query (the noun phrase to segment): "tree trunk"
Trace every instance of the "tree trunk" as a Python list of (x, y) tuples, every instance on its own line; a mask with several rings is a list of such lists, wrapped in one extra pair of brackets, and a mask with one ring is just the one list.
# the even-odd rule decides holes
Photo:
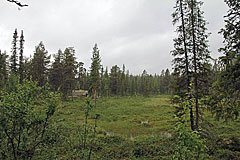
[(193, 48), (194, 62), (193, 60), (194, 66), (194, 96), (195, 100), (196, 114), (196, 124), (195, 129), (197, 129), (198, 131), (199, 123), (199, 114), (198, 97), (198, 84), (197, 67), (196, 50), (195, 32), (195, 26), (194, 21), (195, 23), (194, 10), (194, 2), (195, 1), (191, 0), (192, 4), (191, 8), (192, 22), (192, 36), (193, 44)]
[[(186, 67), (187, 83), (187, 92), (190, 93), (190, 80), (189, 65), (187, 50), (186, 34), (185, 27), (184, 13), (183, 12), (182, 0), (180, 0), (180, 3), (181, 17), (183, 29), (183, 40), (184, 46), (185, 62)], [(188, 107), (190, 110), (190, 117), (191, 129), (194, 130), (194, 119), (192, 105), (191, 103)], [(189, 101), (191, 98), (192, 97), (189, 97)]]

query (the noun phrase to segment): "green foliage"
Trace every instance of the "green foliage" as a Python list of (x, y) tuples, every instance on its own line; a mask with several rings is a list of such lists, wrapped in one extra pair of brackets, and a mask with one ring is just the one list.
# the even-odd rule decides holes
[(225, 56), (221, 57), (221, 58), (226, 65), (232, 65), (236, 56), (239, 55), (240, 43), (239, 35), (240, 31), (240, 25), (239, 21), (240, 17), (239, 13), (240, 11), (240, 1), (238, 0), (225, 0), (225, 2), (228, 6), (229, 8), (227, 15), (223, 18), (225, 18), (225, 27), (221, 29), (220, 33), (222, 33), (224, 37), (224, 42), (223, 40), (224, 45), (225, 46), (219, 49)]
[(208, 159), (207, 148), (205, 140), (201, 138), (199, 133), (195, 131), (192, 131), (186, 124), (179, 122), (177, 125), (176, 129), (176, 133), (175, 137), (176, 139), (176, 143), (175, 150), (172, 156), (173, 159), (185, 160), (196, 159), (203, 160)]
[(56, 137), (54, 134), (54, 130), (50, 121), (50, 119), (53, 115), (55, 111), (57, 104), (57, 100), (54, 94), (47, 89), (41, 87), (37, 87), (36, 82), (24, 80), (22, 84), (18, 84), (19, 80), (20, 79), (12, 77), (13, 81), (6, 87), (1, 91), (0, 112), (0, 134), (1, 132), (0, 141), (0, 155), (1, 159), (30, 159), (45, 152), (44, 148), (55, 143)]
[(183, 104), (183, 108), (184, 108), (183, 112), (186, 112), (183, 117), (180, 118), (176, 124), (174, 139), (175, 137), (175, 148), (174, 152), (172, 156), (173, 159), (185, 160), (196, 159), (203, 160), (209, 158), (208, 154), (207, 153), (208, 149), (206, 144), (206, 140), (200, 137), (200, 132), (190, 130), (192, 129), (187, 125), (189, 110), (190, 109), (186, 108), (188, 105), (192, 105), (188, 101), (184, 101)]
[(63, 64), (63, 60), (64, 56), (61, 50), (59, 49), (57, 53), (53, 56), (54, 58), (54, 62), (53, 62), (49, 71), (49, 83), (51, 87), (54, 91), (59, 91), (61, 88), (62, 82), (63, 84), (63, 71), (64, 69)]
[(10, 67), (11, 73), (16, 75), (17, 74), (18, 62), (17, 48), (18, 50), (17, 46), (18, 36), (17, 29), (15, 29), (15, 31), (13, 35), (12, 48), (12, 54), (10, 60)]
[(114, 95), (118, 95), (118, 94), (120, 91), (121, 82), (120, 81), (120, 76), (121, 72), (119, 67), (116, 65), (112, 67), (111, 70), (109, 77), (110, 75), (110, 83), (111, 93)]
[(20, 83), (22, 83), (24, 76), (24, 68), (23, 55), (24, 45), (25, 39), (24, 41), (23, 29), (21, 32), (20, 40), (19, 55), (19, 67), (18, 71), (20, 76)]
[[(86, 103), (84, 107), (84, 118), (80, 126), (77, 126), (77, 129), (75, 133), (75, 138), (74, 136), (71, 143), (72, 147), (71, 150), (73, 151), (71, 157), (74, 157), (80, 159), (86, 159), (90, 160), (93, 153), (93, 149), (94, 145), (96, 142), (96, 136), (97, 130), (96, 132), (97, 126), (97, 120), (98, 120), (100, 115), (99, 114), (95, 114), (94, 117), (90, 117), (90, 113), (93, 108), (93, 106), (90, 100), (86, 100)], [(92, 122), (89, 120), (93, 120), (93, 124), (89, 123)]]
[(64, 52), (63, 66), (62, 70), (63, 74), (61, 86), (60, 92), (61, 90), (63, 94), (63, 98), (66, 99), (67, 96), (71, 95), (72, 91), (74, 88), (75, 78), (77, 71), (77, 64), (75, 55), (75, 51), (73, 47), (68, 47), (70, 48), (66, 48)]
[(33, 58), (31, 62), (31, 66), (30, 75), (31, 75), (33, 80), (38, 82), (39, 87), (40, 86), (44, 86), (47, 82), (48, 66), (50, 62), (50, 54), (48, 57), (48, 51), (46, 50), (44, 45), (43, 42), (40, 42), (38, 46), (36, 46)]
[(96, 143), (94, 149), (96, 159), (129, 159), (133, 157), (133, 146), (132, 142), (122, 137), (118, 136), (107, 136), (103, 137), (98, 137), (96, 141)]
[(93, 54), (91, 59), (92, 61), (90, 69), (90, 88), (89, 88), (90, 90), (95, 89), (93, 90), (99, 89), (100, 83), (100, 72), (101, 66), (100, 49), (99, 51), (98, 47), (96, 43), (93, 48), (93, 50), (92, 54)]
[(222, 51), (225, 55), (219, 58), (225, 64), (220, 73), (217, 80), (212, 87), (210, 96), (208, 97), (206, 101), (210, 109), (217, 119), (233, 120), (238, 118), (240, 110), (240, 88), (239, 90), (240, 82), (240, 74), (239, 70), (240, 64), (240, 56), (239, 51), (240, 47), (239, 34), (240, 33), (239, 26), (239, 19), (240, 3), (239, 1), (229, 0), (230, 1), (225, 1), (229, 8), (228, 14), (225, 17), (225, 28), (221, 29), (220, 33), (222, 33), (224, 37), (224, 47), (218, 50)]
[(210, 96), (206, 99), (206, 103), (208, 104), (209, 108), (218, 120), (219, 119), (223, 119), (227, 120), (232, 119), (230, 120), (236, 119), (238, 118), (240, 110), (240, 98), (239, 94), (240, 90), (239, 88), (240, 84), (240, 74), (239, 70), (240, 64), (240, 58), (239, 56), (235, 64), (227, 68), (226, 71), (222, 71), (218, 79), (214, 84), (211, 90), (211, 92)]
[(174, 39), (174, 50), (170, 52), (174, 57), (173, 61), (174, 69), (175, 74), (173, 84), (171, 85), (175, 91), (174, 92), (180, 96), (183, 97), (190, 93), (191, 88), (189, 84), (193, 83), (193, 89), (194, 91), (192, 95), (195, 99), (194, 101), (195, 105), (195, 114), (193, 114), (193, 108), (189, 105), (190, 113), (190, 118), (191, 128), (194, 129), (194, 118), (195, 120), (195, 128), (197, 129), (199, 126), (199, 99), (204, 96), (208, 91), (208, 87), (203, 87), (208, 85), (208, 78), (209, 60), (211, 59), (208, 48), (208, 35), (206, 25), (207, 23), (203, 16), (203, 12), (201, 9), (203, 2), (200, 0), (177, 0), (174, 13), (172, 14), (173, 20), (173, 24), (176, 25), (177, 24), (176, 32), (178, 33), (178, 37)]
[(0, 49), (0, 91), (6, 83), (8, 77), (7, 68), (7, 57), (6, 53), (2, 53)]

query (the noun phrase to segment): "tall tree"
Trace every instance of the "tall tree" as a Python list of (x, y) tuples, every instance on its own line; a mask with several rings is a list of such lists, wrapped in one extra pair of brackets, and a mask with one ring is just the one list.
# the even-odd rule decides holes
[(223, 34), (224, 42), (223, 40), (224, 47), (219, 49), (219, 51), (224, 52), (222, 53), (226, 55), (222, 57), (221, 58), (228, 68), (229, 65), (233, 65), (234, 61), (234, 57), (235, 58), (239, 55), (240, 45), (240, 14), (239, 16), (240, 8), (240, 2), (237, 0), (224, 0), (227, 5), (228, 5), (229, 9), (227, 15), (223, 17), (225, 17), (225, 23), (226, 21), (225, 27), (221, 29), (220, 33)]
[(196, 122), (195, 129), (199, 129), (199, 99), (201, 98), (200, 93), (202, 93), (202, 91), (199, 87), (200, 82), (201, 82), (205, 85), (207, 85), (207, 81), (205, 76), (200, 76), (202, 75), (206, 75), (208, 72), (207, 64), (209, 64), (209, 60), (211, 59), (208, 48), (208, 41), (209, 33), (207, 33), (206, 23), (207, 25), (207, 23), (203, 16), (203, 11), (201, 11), (201, 7), (203, 4), (203, 2), (195, 0), (191, 0), (191, 2), (189, 5), (191, 9), (191, 14), (190, 18), (191, 24), (191, 33), (190, 31), (192, 47), (190, 48), (192, 49), (193, 61), (192, 65), (193, 67), (193, 71), (194, 83), (193, 81), (194, 87), (194, 94), (196, 114)]
[(75, 88), (74, 83), (75, 85), (75, 77), (77, 73), (77, 64), (75, 55), (75, 51), (73, 47), (68, 47), (70, 48), (66, 48), (64, 52), (63, 67), (63, 79), (62, 90), (64, 98), (68, 97), (66, 96), (70, 94), (71, 94), (73, 89)]
[(221, 118), (226, 120), (231, 119), (238, 118), (240, 111), (240, 87), (239, 89), (240, 83), (240, 70), (239, 72), (240, 64), (240, 7), (240, 0), (225, 0), (225, 2), (229, 8), (227, 15), (225, 17), (225, 27), (219, 32), (223, 34), (224, 39), (223, 43), (223, 47), (219, 49), (225, 55), (220, 58), (225, 65), (219, 75), (218, 80), (214, 83), (211, 91), (211, 95), (208, 102), (209, 102), (210, 108), (217, 118)]
[(81, 88), (83, 89), (84, 77), (86, 70), (83, 66), (84, 66), (84, 63), (83, 62), (79, 62), (78, 65), (78, 89), (82, 89)]
[(109, 96), (110, 90), (110, 84), (108, 83), (110, 83), (108, 71), (108, 68), (106, 67), (103, 77), (102, 81), (103, 83), (103, 95), (107, 97)]
[[(175, 10), (173, 14), (172, 13), (173, 21), (173, 25), (179, 24), (178, 25), (176, 31), (178, 34), (179, 32), (178, 36), (179, 37), (174, 39), (174, 49), (171, 54), (175, 57), (173, 61), (173, 66), (174, 64), (175, 71), (178, 71), (180, 76), (183, 76), (186, 81), (182, 81), (184, 82), (184, 86), (183, 90), (185, 90), (184, 92), (190, 93), (190, 79), (191, 77), (189, 69), (190, 69), (189, 64), (189, 53), (188, 44), (189, 38), (190, 38), (188, 34), (189, 30), (188, 26), (190, 25), (186, 23), (188, 23), (190, 19), (189, 14), (189, 9), (188, 5), (187, 0), (177, 0), (174, 8)], [(191, 104), (187, 107), (189, 107), (190, 113), (190, 119), (192, 131), (194, 128), (194, 121), (192, 105)], [(186, 94), (182, 95), (178, 95), (185, 99)], [(181, 84), (176, 84), (179, 85)]]
[(23, 71), (24, 73), (24, 68), (22, 67), (24, 67), (23, 52), (24, 48), (24, 44), (25, 40), (24, 41), (23, 29), (21, 32), (20, 40), (19, 55), (19, 71), (20, 79), (20, 83), (22, 83), (24, 77), (23, 73), (24, 75)]
[(11, 73), (15, 75), (16, 75), (18, 70), (17, 71), (18, 67), (18, 58), (17, 51), (18, 47), (17, 49), (18, 36), (17, 29), (15, 29), (15, 31), (13, 35), (12, 48), (12, 54), (10, 58), (10, 65)]
[[(191, 82), (191, 78), (193, 78), (193, 98), (195, 99), (194, 104), (190, 104), (188, 107), (190, 108), (190, 120), (192, 129), (198, 129), (199, 125), (199, 99), (201, 98), (200, 93), (201, 91), (199, 87), (200, 81), (202, 84), (207, 77), (201, 76), (208, 72), (206, 67), (211, 57), (210, 56), (208, 48), (208, 39), (209, 33), (207, 33), (206, 22), (203, 16), (203, 12), (201, 10), (202, 2), (197, 0), (177, 0), (177, 4), (175, 8), (176, 10), (173, 15), (173, 23), (180, 22), (180, 24), (177, 29), (177, 32), (180, 33), (178, 38), (174, 40), (174, 44), (175, 50), (171, 52), (175, 58), (173, 62), (175, 66), (175, 71), (179, 71), (180, 77), (185, 75), (186, 79), (185, 88), (186, 86), (186, 92), (189, 98), (191, 98), (191, 90), (190, 86)], [(196, 121), (195, 120), (196, 126), (194, 123), (193, 106), (195, 106), (196, 111), (195, 115)]]
[(169, 69), (166, 69), (166, 70), (164, 74), (163, 84), (164, 88), (164, 94), (169, 94), (169, 87), (170, 77), (170, 73)]
[(89, 88), (92, 94), (93, 96), (94, 94), (95, 105), (95, 109), (96, 107), (96, 98), (97, 92), (100, 86), (100, 75), (101, 63), (100, 52), (96, 43), (93, 48), (92, 57), (91, 59), (92, 61), (90, 69), (90, 88)]
[(38, 85), (40, 86), (44, 86), (47, 82), (48, 71), (50, 60), (50, 54), (48, 57), (48, 51), (46, 50), (44, 45), (43, 42), (40, 42), (38, 46), (35, 47), (35, 50), (33, 58), (31, 64), (31, 69), (30, 73), (34, 81), (38, 81)]
[(59, 49), (57, 54), (53, 55), (54, 57), (54, 62), (53, 62), (49, 71), (49, 83), (54, 90), (55, 91), (61, 91), (61, 88), (63, 84), (63, 79), (64, 77), (63, 72), (64, 74), (63, 59), (64, 57), (63, 52)]
[(149, 75), (146, 70), (144, 70), (141, 76), (141, 92), (144, 96), (148, 96), (150, 93), (151, 88), (150, 87), (150, 82)]
[(7, 68), (7, 56), (6, 52), (2, 53), (0, 49), (0, 89), (5, 85), (8, 77)]
[(115, 66), (112, 66), (110, 73), (110, 84), (111, 94), (116, 95), (117, 95), (119, 90), (117, 89), (119, 89), (118, 85), (119, 87), (119, 82), (118, 75), (120, 71), (120, 69), (117, 65), (113, 65)]
[(121, 94), (122, 96), (126, 95), (126, 88), (125, 90), (126, 86), (126, 80), (125, 69), (125, 65), (123, 64), (121, 76)]

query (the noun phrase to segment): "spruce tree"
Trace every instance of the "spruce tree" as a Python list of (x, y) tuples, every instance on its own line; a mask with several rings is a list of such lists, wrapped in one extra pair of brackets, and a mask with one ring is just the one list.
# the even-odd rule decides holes
[[(207, 67), (207, 64), (209, 64), (210, 56), (208, 48), (208, 39), (209, 33), (207, 33), (206, 23), (207, 25), (207, 23), (203, 16), (203, 11), (201, 11), (201, 7), (203, 4), (203, 2), (195, 0), (191, 0), (189, 6), (191, 9), (191, 14), (190, 18), (191, 24), (191, 31), (190, 33), (191, 37), (191, 41), (190, 41), (192, 45), (191, 47), (192, 51), (192, 57), (193, 61), (192, 65), (193, 71), (192, 70), (193, 74), (194, 82), (193, 80), (194, 90), (194, 94), (195, 104), (196, 114), (195, 112), (196, 117), (196, 121), (195, 129), (199, 129), (199, 100), (204, 94), (199, 87), (200, 82), (204, 83), (203, 84), (203, 85), (207, 85), (207, 81), (205, 76), (209, 71)], [(203, 94), (200, 96), (201, 92)]]
[(56, 91), (61, 91), (61, 90), (63, 83), (63, 71), (64, 69), (63, 64), (63, 60), (64, 56), (62, 51), (59, 49), (57, 54), (53, 55), (54, 57), (54, 62), (53, 62), (49, 71), (49, 83), (55, 92)]
[(4, 84), (3, 68), (3, 66), (5, 62), (3, 58), (4, 58), (1, 52), (1, 49), (0, 52), (0, 91)]
[(125, 80), (125, 95), (129, 95), (130, 93), (130, 89), (129, 78), (130, 80), (129, 70), (126, 71)]
[(145, 96), (148, 96), (150, 93), (150, 89), (151, 91), (150, 86), (150, 82), (149, 75), (146, 70), (144, 70), (141, 76), (141, 94)]
[[(178, 73), (185, 81), (180, 82), (184, 84), (182, 89), (184, 91), (181, 93), (190, 93), (190, 81), (191, 77), (189, 69), (190, 69), (189, 64), (189, 50), (187, 44), (188, 46), (189, 37), (188, 33), (189, 31), (189, 27), (188, 29), (189, 24), (186, 23), (188, 23), (190, 19), (189, 14), (189, 10), (187, 0), (177, 0), (176, 2), (176, 6), (174, 7), (175, 11), (172, 15), (173, 19), (173, 23), (174, 25), (178, 24), (176, 31), (178, 34), (179, 32), (178, 37), (174, 39), (174, 49), (171, 54), (175, 57), (173, 61), (174, 69), (180, 73)], [(191, 103), (188, 107), (190, 111), (190, 120), (192, 131), (194, 128), (194, 124), (193, 109)], [(178, 95), (182, 98), (185, 98), (187, 94), (182, 94), (184, 95)], [(183, 85), (181, 84), (175, 84), (178, 85)], [(179, 81), (174, 81), (177, 82)]]
[[(188, 106), (190, 110), (190, 118), (191, 126), (192, 130), (198, 129), (199, 125), (199, 100), (203, 94), (200, 96), (201, 91), (199, 88), (199, 84), (204, 82), (206, 77), (202, 76), (208, 72), (206, 67), (211, 57), (210, 57), (208, 49), (208, 41), (207, 39), (209, 35), (207, 32), (206, 21), (203, 17), (203, 13), (201, 10), (202, 2), (195, 0), (176, 0), (175, 12), (173, 14), (173, 24), (179, 24), (176, 31), (178, 33), (178, 38), (174, 39), (174, 49), (171, 54), (175, 57), (173, 61), (175, 73), (181, 77), (177, 82), (181, 82), (175, 85), (183, 86), (183, 91), (177, 93), (186, 93), (178, 96), (184, 99), (186, 97), (193, 98), (195, 99), (194, 104), (189, 104)], [(194, 121), (193, 106), (195, 106), (196, 111), (195, 115), (196, 119), (194, 126)], [(194, 88), (191, 88), (191, 83), (193, 83)], [(192, 96), (191, 90), (195, 90)], [(190, 81), (193, 77), (193, 82)], [(177, 88), (182, 88), (180, 87), (174, 87)]]
[(218, 49), (225, 55), (219, 58), (224, 63), (224, 67), (222, 67), (217, 81), (213, 85), (211, 92), (211, 95), (208, 100), (208, 104), (212, 112), (216, 116), (217, 120), (221, 118), (226, 120), (231, 119), (237, 119), (239, 115), (240, 111), (240, 87), (239, 89), (240, 83), (240, 37), (240, 1), (234, 0), (225, 0), (225, 2), (229, 8), (227, 15), (225, 17), (225, 27), (219, 32), (223, 35), (224, 39), (223, 43), (223, 47)]
[(96, 43), (93, 48), (92, 57), (91, 59), (92, 61), (90, 69), (90, 86), (89, 90), (91, 91), (92, 96), (94, 96), (95, 106), (96, 109), (96, 99), (97, 93), (100, 87), (100, 75), (101, 63), (100, 52)]
[(24, 43), (25, 39), (24, 41), (23, 31), (21, 31), (20, 41), (19, 54), (19, 71), (20, 79), (20, 83), (22, 83), (24, 77), (23, 73), (24, 75), (23, 71), (24, 73), (24, 62), (23, 57)]
[(125, 69), (125, 65), (123, 64), (121, 76), (121, 94), (122, 96), (126, 95), (126, 80)]
[(164, 94), (169, 94), (169, 87), (170, 77), (170, 73), (169, 69), (166, 69), (165, 73), (164, 74), (163, 84), (164, 90)]
[(63, 82), (62, 86), (63, 98), (66, 99), (68, 95), (70, 95), (71, 94), (73, 89), (75, 88), (74, 83), (75, 85), (75, 77), (77, 73), (77, 64), (75, 55), (75, 51), (73, 47), (68, 47), (70, 48), (66, 48), (64, 52), (63, 67), (63, 71), (62, 69), (63, 75)]
[(78, 88), (80, 91), (81, 87), (83, 89), (84, 84), (83, 86), (84, 81), (83, 83), (84, 80), (83, 80), (85, 72), (86, 72), (86, 69), (82, 66), (84, 66), (84, 63), (83, 62), (79, 62), (78, 65)]
[(224, 47), (220, 48), (219, 51), (220, 51), (226, 56), (222, 56), (221, 59), (226, 65), (226, 67), (227, 67), (234, 64), (234, 60), (240, 53), (240, 14), (239, 16), (240, 10), (240, 1), (238, 0), (224, 0), (226, 4), (227, 4), (229, 8), (228, 12), (226, 16), (224, 16), (225, 20), (225, 27), (221, 29), (220, 33), (223, 34), (224, 42), (223, 40)]
[(7, 67), (8, 65), (7, 58), (8, 57), (5, 51), (3, 54), (0, 49), (0, 91), (6, 83), (8, 78), (8, 74)]
[(13, 35), (12, 48), (12, 54), (10, 58), (10, 69), (12, 74), (17, 75), (18, 67), (18, 57), (17, 53), (18, 47), (17, 49), (18, 36), (17, 29), (15, 29), (15, 31)]
[(108, 68), (106, 67), (103, 77), (102, 81), (103, 83), (103, 92), (104, 96), (108, 97), (110, 92), (110, 84), (108, 83), (110, 83), (108, 71)]
[(40, 86), (44, 86), (47, 82), (48, 71), (50, 60), (50, 54), (48, 57), (48, 51), (46, 50), (44, 45), (43, 42), (40, 42), (38, 46), (35, 47), (35, 50), (33, 58), (31, 62), (31, 68), (30, 75), (31, 75), (33, 80), (38, 82), (39, 87)]
[(118, 74), (120, 70), (120, 69), (117, 65), (113, 65), (115, 66), (112, 66), (110, 73), (110, 84), (111, 94), (113, 95), (117, 95), (119, 90), (118, 90), (119, 88), (118, 87), (119, 85)]

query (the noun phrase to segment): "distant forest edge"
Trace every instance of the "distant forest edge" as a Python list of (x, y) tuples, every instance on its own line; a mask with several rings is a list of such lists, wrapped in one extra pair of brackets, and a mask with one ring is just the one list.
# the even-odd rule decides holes
[[(33, 57), (27, 57), (23, 55), (24, 51), (24, 36), (22, 31), (19, 39), (17, 28), (13, 35), (11, 56), (4, 52), (0, 52), (1, 63), (0, 68), (1, 79), (0, 80), (0, 90), (7, 82), (8, 77), (12, 75), (19, 76), (20, 80), (27, 79), (31, 79), (38, 82), (39, 87), (48, 84), (52, 90), (61, 92), (63, 96), (71, 95), (72, 90), (87, 90), (92, 91), (91, 88), (96, 88), (98, 96), (106, 96), (119, 95), (123, 96), (128, 95), (136, 95), (140, 94), (145, 96), (153, 94), (169, 94), (170, 92), (169, 85), (172, 79), (172, 76), (168, 69), (162, 70), (160, 75), (155, 74), (155, 75), (148, 74), (146, 70), (143, 71), (141, 75), (136, 75), (130, 74), (123, 63), (122, 69), (116, 65), (113, 66), (109, 69), (101, 64), (100, 53), (97, 44), (94, 45), (92, 53), (92, 63), (90, 69), (85, 68), (83, 62), (76, 61), (75, 52), (74, 48), (72, 47), (67, 48), (63, 51), (59, 49), (56, 54), (49, 55), (42, 41), (35, 48)], [(54, 58), (53, 62), (50, 61), (52, 55)]]

